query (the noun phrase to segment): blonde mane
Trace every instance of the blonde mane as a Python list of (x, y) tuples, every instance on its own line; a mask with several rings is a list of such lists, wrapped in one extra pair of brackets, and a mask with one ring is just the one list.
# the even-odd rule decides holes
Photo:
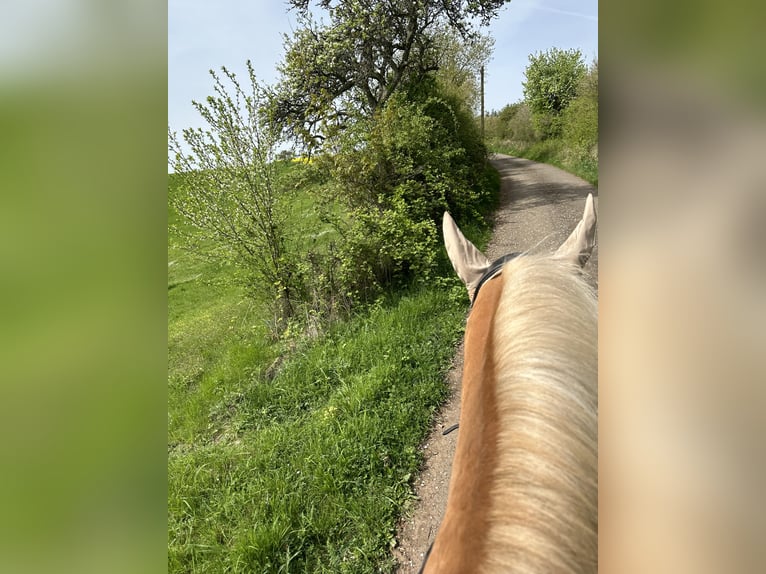
[(525, 256), (512, 261), (503, 269), (503, 289), (493, 322), (493, 358), (496, 385), (495, 396), (499, 429), (497, 439), (498, 460), (491, 478), (490, 510), (483, 572), (597, 572), (597, 302), (592, 289), (580, 275), (574, 264), (545, 256)]
[(466, 325), (460, 425), (445, 515), (422, 571), (429, 573), (596, 573), (598, 560), (597, 349), (598, 310), (595, 293), (582, 276), (580, 270), (595, 246), (596, 215), (593, 197), (588, 195), (581, 221), (553, 255), (520, 255), (491, 262), (464, 236), (448, 213), (444, 214), (443, 229), (447, 254), (474, 303)]

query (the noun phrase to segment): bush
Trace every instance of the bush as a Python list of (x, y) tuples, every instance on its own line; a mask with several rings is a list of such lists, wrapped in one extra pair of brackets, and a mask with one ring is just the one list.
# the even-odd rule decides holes
[(508, 120), (507, 124), (506, 139), (513, 141), (534, 143), (538, 139), (535, 130), (531, 110), (525, 103), (519, 103), (514, 115)]
[(583, 79), (580, 85), (578, 95), (571, 103), (564, 115), (563, 138), (575, 161), (595, 161), (598, 157), (598, 65), (595, 61), (588, 73)]
[[(268, 98), (268, 91), (258, 83), (252, 65), (248, 60), (247, 67), (250, 86), (243, 89), (234, 73), (222, 67), (223, 78), (211, 70), (216, 96), (208, 96), (205, 103), (192, 102), (207, 125), (206, 129), (183, 129), (182, 134), (183, 146), (175, 133), (168, 128), (169, 164), (178, 176), (178, 190), (172, 198), (174, 207), (194, 231), (182, 226), (177, 229), (177, 235), (183, 238), (185, 247), (235, 266), (244, 272), (238, 275), (251, 291), (266, 295), (273, 302), (280, 324), (294, 314), (295, 267), (287, 253), (286, 238), (287, 203), (276, 159), (278, 135), (269, 125), (261, 111)], [(212, 250), (199, 247), (206, 243), (214, 245)]]
[(519, 102), (507, 105), (499, 112), (494, 112), (485, 119), (485, 130), (487, 141), (491, 143), (491, 147), (496, 148), (501, 147), (505, 148), (512, 147), (528, 147), (539, 140), (534, 124), (531, 110), (525, 102)]
[(194, 104), (211, 129), (183, 131), (183, 139), (192, 152), (187, 153), (173, 133), (169, 133), (172, 166), (183, 176), (173, 205), (195, 229), (195, 236), (185, 237), (187, 246), (200, 237), (214, 247), (213, 255), (245, 272), (236, 273), (258, 297), (273, 302), (275, 334), (347, 313), (355, 303), (372, 300), (388, 287), (398, 288), (412, 282), (425, 282), (434, 278), (440, 252), (439, 231), (443, 211), (449, 210), (461, 224), (480, 223), (493, 204), (497, 188), (487, 162), (486, 151), (471, 113), (456, 94), (444, 93), (431, 78), (397, 91), (370, 119), (361, 118), (329, 137), (324, 154), (294, 158), (291, 151), (278, 151), (279, 130), (263, 116), (269, 102), (268, 93), (257, 82), (251, 66), (247, 64), (252, 90), (242, 90), (234, 74), (224, 69), (224, 81), (214, 74), (216, 96), (209, 97), (204, 104)]
[(571, 104), (564, 115), (563, 140), (568, 148), (575, 157), (582, 158), (592, 155), (595, 150), (597, 154), (598, 132), (598, 102), (588, 97), (578, 97)]
[(378, 294), (388, 285), (400, 286), (411, 281), (424, 282), (433, 278), (439, 251), (439, 226), (443, 212), (448, 209), (459, 221), (480, 221), (492, 205), (493, 196), (486, 172), (486, 151), (471, 115), (456, 99), (439, 93), (435, 83), (421, 84), (414, 89), (400, 91), (368, 122), (358, 124), (344, 133), (333, 156), (326, 158), (334, 181), (333, 198), (345, 206), (343, 212), (334, 214), (333, 221), (344, 241), (338, 245), (336, 264), (343, 292), (355, 300), (365, 300)]

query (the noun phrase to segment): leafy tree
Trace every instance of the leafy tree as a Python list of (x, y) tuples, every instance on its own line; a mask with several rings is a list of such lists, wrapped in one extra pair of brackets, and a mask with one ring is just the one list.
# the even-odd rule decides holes
[[(331, 245), (327, 253), (308, 258), (331, 275), (335, 291), (352, 301), (367, 300), (385, 286), (413, 280), (427, 280), (435, 268), (438, 251), (438, 221), (445, 208), (468, 219), (477, 219), (491, 199), (486, 171), (486, 151), (465, 100), (476, 94), (470, 70), (491, 54), (491, 41), (471, 28), (476, 21), (487, 24), (506, 0), (291, 0), (287, 1), (298, 13), (301, 28), (286, 41), (286, 54), (281, 65), (281, 78), (270, 106), (270, 118), (290, 139), (307, 147), (310, 152), (321, 150), (314, 165), (325, 173), (327, 207), (323, 217), (334, 224), (342, 240)], [(324, 8), (326, 19), (316, 22), (309, 5)]]
[(503, 107), (497, 115), (500, 120), (501, 121), (506, 124), (512, 120), (516, 115), (523, 104), (520, 101), (515, 103), (509, 104)]
[[(182, 176), (175, 207), (199, 232), (200, 237), (213, 241), (219, 254), (246, 271), (251, 287), (270, 294), (278, 304), (279, 329), (299, 309), (318, 317), (329, 317), (377, 294), (383, 286), (431, 277), (439, 250), (436, 222), (445, 208), (470, 219), (478, 219), (493, 195), (486, 168), (486, 151), (464, 99), (472, 92), (470, 68), (487, 57), (492, 43), (470, 28), (476, 18), (485, 24), (507, 0), (320, 0), (314, 3), (328, 12), (329, 24), (315, 22), (307, 0), (288, 1), (298, 11), (301, 28), (287, 40), (280, 82), (269, 90), (259, 85), (249, 62), (250, 87), (242, 88), (233, 74), (224, 68), (222, 78), (212, 72), (216, 95), (194, 105), (208, 124), (207, 130), (183, 130), (184, 147), (169, 129), (170, 164)], [(319, 184), (314, 191), (325, 199), (318, 213), (322, 222), (333, 222), (340, 235), (320, 244), (301, 241), (296, 237), (302, 230), (287, 226), (285, 191), (279, 176), (279, 158), (287, 159), (289, 152), (278, 152), (284, 135), (314, 151), (319, 147), (328, 153), (315, 154), (302, 172)]]
[(216, 95), (207, 97), (206, 103), (192, 102), (207, 124), (207, 129), (184, 129), (181, 136), (189, 151), (185, 150), (175, 132), (168, 130), (169, 146), (169, 164), (175, 173), (182, 174), (178, 191), (174, 198), (174, 206), (197, 231), (196, 237), (187, 237), (189, 245), (196, 245), (198, 239), (208, 240), (216, 246), (215, 255), (243, 269), (251, 287), (270, 294), (278, 304), (281, 318), (285, 319), (293, 313), (292, 295), (294, 271), (286, 254), (285, 214), (282, 208), (275, 155), (279, 135), (263, 117), (262, 108), (269, 99), (266, 90), (258, 84), (252, 66), (248, 61), (250, 88), (246, 93), (232, 71), (222, 68), (223, 78), (211, 70)]
[(509, 129), (509, 125), (516, 116), (522, 104), (519, 102), (506, 105), (498, 112), (495, 113), (490, 132), (490, 137), (501, 140), (514, 139)]
[(486, 66), (491, 59), (494, 47), (494, 38), (488, 35), (478, 34), (474, 37), (465, 39), (446, 25), (434, 31), (433, 35), (437, 66), (436, 77), (442, 90), (446, 93), (453, 94), (461, 100), (472, 110), (476, 110), (480, 102), (480, 81), (479, 72), (482, 66)]
[(525, 99), (531, 110), (536, 124), (545, 137), (558, 136), (561, 130), (561, 115), (570, 103), (577, 95), (580, 84), (587, 70), (580, 50), (564, 50), (554, 48), (529, 56), (530, 62), (525, 71), (525, 82), (523, 82)]
[(594, 99), (598, 99), (598, 59), (594, 60), (580, 84), (580, 87), (578, 91), (578, 95), (588, 97)]
[(274, 121), (284, 127), (288, 135), (311, 146), (317, 146), (356, 119), (369, 118), (403, 85), (416, 83), (439, 66), (435, 29), (446, 26), (465, 38), (475, 38), (477, 34), (471, 26), (474, 20), (487, 25), (507, 0), (319, 0), (315, 4), (327, 11), (330, 22), (323, 26), (314, 20), (309, 9), (310, 0), (288, 0), (288, 4), (298, 11), (301, 27), (292, 38), (286, 38), (286, 55), (280, 69), (282, 76), (272, 110)]

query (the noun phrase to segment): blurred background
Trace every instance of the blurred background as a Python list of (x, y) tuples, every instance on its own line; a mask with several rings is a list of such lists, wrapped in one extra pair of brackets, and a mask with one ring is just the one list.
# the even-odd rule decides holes
[(763, 21), (763, 8), (751, 2), (647, 2), (629, 4), (603, 1), (600, 6), (600, 36), (602, 61), (600, 195), (600, 459), (600, 567), (606, 572), (764, 572), (766, 517), (763, 494), (766, 411), (766, 257), (766, 188), (764, 94), (763, 37), (756, 22)]
[(165, 570), (166, 526), (165, 408), (166, 316), (163, 288), (166, 260), (166, 6), (147, 1), (34, 0), (4, 3), (0, 23), (0, 357), (0, 428), (3, 438), (0, 444), (0, 572), (145, 572)]
[[(0, 24), (0, 271), (0, 419), (3, 471), (0, 475), (0, 572), (149, 572), (166, 568), (166, 312), (165, 308), (167, 127), (166, 5), (147, 1), (39, 0), (6, 4)], [(762, 6), (753, 2), (602, 2), (599, 10), (601, 75), (600, 212), (600, 476), (601, 568), (606, 572), (764, 572), (764, 523), (766, 367), (766, 183)]]

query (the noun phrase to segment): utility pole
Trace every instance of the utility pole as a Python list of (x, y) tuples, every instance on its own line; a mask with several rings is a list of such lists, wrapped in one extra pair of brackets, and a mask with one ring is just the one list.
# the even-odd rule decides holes
[(481, 135), (482, 141), (484, 141), (485, 133), (485, 121), (484, 114), (485, 116), (484, 105), (484, 66), (482, 65), (480, 69), (481, 96)]

